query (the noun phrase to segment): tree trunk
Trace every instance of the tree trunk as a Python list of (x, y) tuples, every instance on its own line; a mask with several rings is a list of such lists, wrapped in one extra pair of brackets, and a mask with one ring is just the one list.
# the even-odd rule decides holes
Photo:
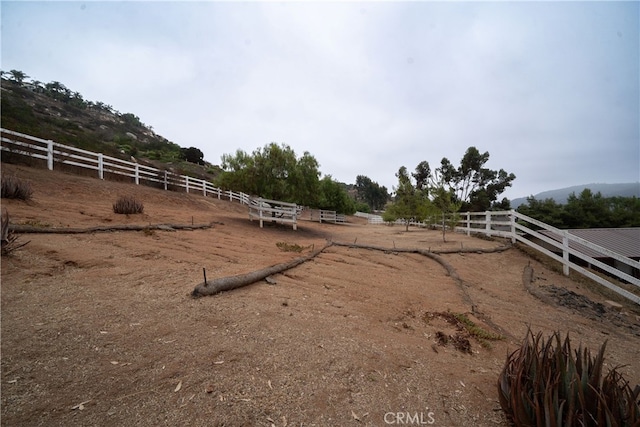
[(203, 296), (211, 295), (245, 286), (256, 282), (262, 280), (271, 275), (277, 274), (297, 266), (312, 259), (331, 245), (331, 242), (323, 248), (304, 257), (300, 257), (284, 263), (278, 264), (262, 269), (248, 273), (234, 276), (223, 277), (209, 281), (203, 282), (197, 285), (190, 295), (196, 298)]
[(122, 225), (100, 226), (84, 228), (54, 228), (38, 227), (23, 225), (9, 225), (10, 231), (18, 233), (30, 233), (53, 234), (76, 234), (100, 232), (127, 231), (159, 230), (168, 231), (183, 230), (206, 229), (211, 228), (213, 224), (180, 225), (182, 224), (159, 224), (139, 225), (126, 224)]

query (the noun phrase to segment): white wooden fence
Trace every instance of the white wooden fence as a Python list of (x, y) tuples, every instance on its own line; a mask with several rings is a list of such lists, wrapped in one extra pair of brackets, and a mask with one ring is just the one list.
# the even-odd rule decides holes
[[(5, 129), (0, 127), (1, 151), (46, 161), (49, 170), (53, 170), (55, 164), (60, 164), (97, 171), (97, 178), (104, 179), (106, 174), (111, 174), (130, 178), (132, 182), (138, 185), (143, 184), (154, 186), (168, 190), (183, 190), (188, 193), (195, 192), (201, 192), (204, 196), (222, 198), (249, 206), (249, 216), (251, 220), (255, 218), (259, 219), (261, 228), (264, 221), (272, 221), (280, 223), (289, 223), (293, 225), (293, 230), (297, 230), (297, 219), (303, 208), (294, 204), (252, 197), (245, 193), (219, 189), (208, 181), (187, 176), (175, 174), (166, 170), (162, 170), (98, 153), (89, 151)], [(339, 220), (339, 216), (333, 211), (334, 222)], [(340, 216), (344, 223), (344, 215)]]
[(106, 174), (128, 177), (137, 185), (144, 184), (164, 188), (165, 190), (182, 189), (187, 192), (200, 192), (205, 196), (229, 199), (247, 205), (249, 204), (250, 196), (245, 193), (221, 190), (208, 181), (187, 176), (175, 174), (166, 170), (162, 170), (98, 153), (73, 147), (12, 131), (0, 127), (1, 151), (45, 160), (49, 170), (53, 170), (56, 163), (97, 171), (97, 178), (104, 179)]
[(339, 214), (335, 211), (316, 209), (308, 209), (309, 217), (310, 221), (317, 221), (321, 223), (323, 222), (340, 223), (345, 223), (346, 219), (344, 214)]
[[(596, 258), (611, 258), (628, 271), (640, 270), (640, 262), (624, 256), (574, 235), (565, 230), (561, 230), (515, 211), (480, 212), (462, 214), (460, 226), (455, 229), (469, 234), (474, 233), (479, 233), (490, 236), (498, 236), (510, 239), (513, 243), (520, 242), (541, 252), (562, 264), (564, 274), (568, 276), (571, 269), (589, 278), (640, 305), (640, 296), (626, 290), (588, 269), (570, 260), (571, 256), (599, 269), (624, 282), (640, 288), (640, 280), (624, 271), (609, 265), (580, 251), (579, 246), (588, 248), (601, 255)], [(541, 228), (535, 231), (531, 225)], [(551, 233), (541, 233), (543, 229)], [(557, 237), (555, 239), (547, 234)]]
[[(640, 262), (619, 254), (574, 235), (570, 234), (567, 230), (561, 230), (510, 209), (510, 211), (469, 212), (459, 214), (460, 218), (455, 230), (470, 235), (475, 233), (506, 238), (514, 242), (520, 242), (541, 252), (562, 264), (563, 268), (563, 274), (568, 275), (571, 269), (589, 278), (640, 305), (640, 296), (624, 289), (590, 270), (572, 261), (570, 256), (583, 261), (588, 265), (593, 266), (630, 285), (640, 288), (640, 280), (627, 272), (640, 271)], [(579, 250), (580, 246), (588, 248), (601, 255), (596, 258), (612, 258), (621, 268), (613, 267)], [(359, 213), (356, 215), (368, 218), (368, 224), (384, 224), (381, 216)], [(410, 222), (410, 225), (422, 227), (428, 226), (441, 227), (437, 222)], [(531, 229), (532, 225), (542, 230)], [(544, 229), (549, 233), (541, 233)]]
[(297, 225), (298, 207), (296, 204), (260, 198), (252, 198), (249, 204), (249, 214), (250, 220), (257, 219), (259, 220), (260, 228), (263, 228), (264, 221), (268, 221), (286, 224), (292, 224), (293, 230), (297, 230)]

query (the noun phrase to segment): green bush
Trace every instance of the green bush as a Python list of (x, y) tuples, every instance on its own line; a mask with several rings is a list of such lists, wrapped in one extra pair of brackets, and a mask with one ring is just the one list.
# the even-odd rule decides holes
[(559, 332), (555, 332), (545, 343), (541, 333), (535, 335), (529, 330), (521, 347), (509, 355), (498, 381), (498, 388), (500, 404), (515, 426), (640, 426), (640, 405), (638, 401), (640, 386), (632, 390), (616, 367), (603, 376), (603, 365), (606, 340), (596, 356), (592, 357), (588, 349), (580, 346), (573, 353), (568, 334), (562, 344)]
[(3, 198), (12, 199), (29, 200), (33, 193), (31, 185), (28, 181), (22, 180), (15, 175), (8, 175), (2, 174), (1, 181), (1, 197)]
[(135, 197), (131, 196), (120, 196), (118, 200), (113, 204), (113, 209), (114, 213), (119, 214), (139, 214), (143, 213), (144, 209), (143, 203), (139, 202)]

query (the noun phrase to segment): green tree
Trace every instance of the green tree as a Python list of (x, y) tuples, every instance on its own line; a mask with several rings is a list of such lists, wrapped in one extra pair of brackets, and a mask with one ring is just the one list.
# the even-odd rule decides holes
[(321, 179), (319, 187), (320, 191), (320, 198), (318, 204), (318, 208), (328, 210), (332, 210), (344, 214), (351, 214), (355, 213), (355, 201), (346, 193), (345, 185), (333, 180), (331, 176), (327, 175)]
[(37, 93), (43, 93), (44, 91), (44, 87), (43, 82), (42, 82), (38, 80), (32, 80), (32, 82), (31, 82), (34, 87), (34, 91)]
[(575, 193), (571, 193), (568, 198), (561, 215), (563, 220), (564, 226), (568, 228), (595, 228), (610, 227), (609, 212), (607, 202), (600, 192), (593, 194), (591, 190), (587, 188), (582, 191), (578, 197)]
[(533, 196), (527, 197), (527, 203), (519, 206), (517, 210), (518, 212), (543, 222), (549, 225), (560, 228), (564, 227), (564, 223), (562, 217), (561, 217), (563, 206), (555, 202), (555, 200), (551, 198), (547, 198), (543, 200), (538, 200)]
[[(485, 165), (488, 161), (490, 156), (488, 152), (480, 153), (477, 148), (472, 146), (468, 148), (461, 160), (460, 165), (456, 168), (447, 158), (443, 158), (440, 165), (432, 174), (431, 181), (435, 180), (432, 176), (437, 175), (437, 180), (443, 183), (457, 201), (461, 202), (461, 209), (472, 211), (487, 211), (505, 189), (511, 186), (512, 182), (516, 177), (513, 173), (508, 173), (502, 169), (497, 171), (486, 168)], [(419, 167), (425, 173), (415, 172), (421, 176), (430, 170), (428, 162), (422, 162)]]
[(599, 192), (594, 194), (590, 189), (585, 189), (577, 197), (574, 192), (569, 196), (566, 205), (559, 204), (550, 198), (541, 201), (537, 200), (532, 196), (527, 199), (527, 203), (519, 206), (517, 210), (518, 212), (558, 228), (605, 228), (636, 227), (640, 226), (640, 200), (636, 197), (603, 197)]
[(369, 177), (362, 175), (358, 175), (356, 178), (356, 184), (355, 186), (357, 195), (356, 199), (357, 201), (366, 203), (370, 208), (370, 210), (378, 210), (383, 209), (389, 199), (388, 189), (384, 186), (380, 186), (377, 182), (372, 181)]
[(55, 99), (65, 101), (71, 98), (71, 91), (63, 84), (57, 81), (53, 81), (46, 84), (45, 87), (45, 91), (47, 95)]
[(199, 149), (195, 147), (191, 147), (187, 148), (181, 148), (180, 150), (182, 159), (188, 162), (203, 165), (205, 164), (203, 152)]
[(222, 156), (222, 172), (216, 181), (219, 186), (275, 200), (295, 203), (316, 208), (319, 201), (319, 163), (310, 153), (306, 152), (299, 159), (293, 150), (286, 144), (279, 145), (275, 143), (271, 143), (262, 148), (258, 148), (250, 155), (241, 150), (237, 150), (235, 155), (226, 154)]
[(144, 126), (140, 120), (139, 117), (132, 113), (125, 113), (120, 116), (120, 118), (128, 125), (134, 127), (144, 127)]
[(424, 191), (427, 196), (432, 174), (432, 172), (429, 163), (426, 161), (421, 161), (417, 166), (414, 173), (412, 175), (416, 181), (416, 188), (421, 191)]
[(610, 211), (610, 220), (613, 227), (640, 227), (640, 199), (634, 196), (632, 197), (614, 197), (608, 198), (608, 203)]
[(441, 217), (442, 235), (443, 242), (446, 242), (446, 230), (447, 226), (453, 230), (459, 221), (459, 211), (461, 206), (461, 202), (455, 200), (455, 196), (441, 184), (431, 185), (429, 189), (432, 196), (432, 204), (433, 210)]
[(19, 84), (20, 84), (21, 86), (25, 79), (30, 78), (24, 72), (17, 70), (13, 69), (9, 71), (10, 79)]
[(387, 206), (384, 217), (386, 221), (391, 221), (399, 219), (403, 221), (405, 225), (405, 231), (408, 231), (410, 222), (413, 221), (423, 221), (427, 216), (429, 212), (429, 203), (427, 198), (423, 194), (413, 183), (406, 167), (402, 166), (396, 174), (398, 181), (398, 185), (395, 189), (395, 200)]

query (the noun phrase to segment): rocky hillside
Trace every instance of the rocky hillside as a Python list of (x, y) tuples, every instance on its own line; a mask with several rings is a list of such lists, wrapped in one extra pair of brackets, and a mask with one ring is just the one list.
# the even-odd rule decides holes
[(3, 77), (1, 81), (1, 122), (3, 128), (55, 141), (64, 144), (102, 153), (127, 160), (134, 156), (138, 162), (156, 167), (167, 166), (176, 173), (188, 175), (204, 179), (213, 179), (219, 171), (218, 167), (205, 163), (202, 158), (188, 156), (192, 152), (199, 153), (198, 148), (184, 148), (155, 133), (151, 126), (143, 124), (135, 114), (119, 112), (109, 105), (99, 102), (85, 101), (79, 93), (71, 91), (58, 82), (53, 82), (45, 85), (14, 81)]

